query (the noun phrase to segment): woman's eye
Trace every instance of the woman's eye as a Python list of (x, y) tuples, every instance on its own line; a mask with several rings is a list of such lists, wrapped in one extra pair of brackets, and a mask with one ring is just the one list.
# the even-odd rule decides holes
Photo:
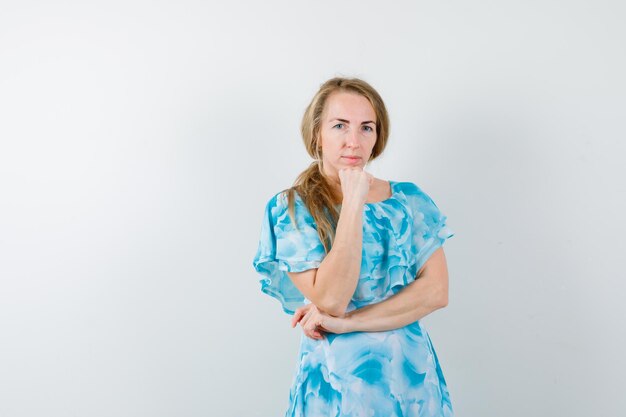
[(373, 129), (371, 126), (364, 126), (365, 129), (370, 132), (374, 130)]
[(343, 126), (343, 123), (340, 123), (336, 125), (333, 127)]

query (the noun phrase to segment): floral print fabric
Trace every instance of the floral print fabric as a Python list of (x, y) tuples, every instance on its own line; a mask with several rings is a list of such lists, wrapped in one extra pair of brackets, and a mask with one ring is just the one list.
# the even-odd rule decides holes
[[(417, 321), (402, 328), (379, 332), (327, 333), (321, 341), (302, 335), (298, 362), (289, 396), (289, 405), (285, 416), (400, 417), (453, 416), (448, 390), (438, 359), (426, 329)], [(415, 280), (417, 273), (433, 252), (455, 233), (446, 225), (446, 218), (427, 194), (414, 183), (390, 181), (392, 195), (384, 201), (365, 204), (363, 214), (363, 250), (359, 281), (347, 311), (384, 300)], [(254, 268), (260, 274), (261, 291), (277, 299), (285, 313), (293, 314), (295, 309), (309, 302), (293, 284), (286, 272), (298, 272), (318, 267), (326, 255), (313, 218), (296, 192), (295, 213), (299, 230), (295, 229), (288, 215), (286, 192), (274, 194), (265, 207), (258, 249), (253, 261)]]

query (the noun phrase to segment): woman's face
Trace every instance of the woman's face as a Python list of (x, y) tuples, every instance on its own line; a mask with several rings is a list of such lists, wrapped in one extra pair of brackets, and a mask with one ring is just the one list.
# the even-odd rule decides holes
[[(348, 92), (335, 92), (328, 97), (322, 116), (320, 132), (320, 138), (322, 150), (323, 170), (328, 176), (338, 179), (338, 169), (358, 166), (363, 169), (368, 161), (377, 138), (376, 125), (376, 117), (374, 109), (367, 98), (356, 93)], [(355, 158), (347, 158), (351, 156)]]

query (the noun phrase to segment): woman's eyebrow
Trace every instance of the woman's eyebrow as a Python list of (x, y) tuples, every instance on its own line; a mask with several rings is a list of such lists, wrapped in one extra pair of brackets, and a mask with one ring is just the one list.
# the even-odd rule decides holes
[[(339, 118), (333, 118), (335, 119), (331, 119), (331, 122), (335, 120), (340, 121), (346, 123), (350, 123), (348, 120)], [(371, 123), (375, 124), (375, 122), (373, 121), (365, 121), (360, 124), (366, 124)]]

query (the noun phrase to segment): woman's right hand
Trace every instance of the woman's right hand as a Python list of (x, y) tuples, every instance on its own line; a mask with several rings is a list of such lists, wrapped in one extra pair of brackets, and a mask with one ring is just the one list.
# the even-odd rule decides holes
[(292, 329), (296, 324), (300, 324), (305, 335), (313, 339), (320, 340), (325, 337), (324, 333), (331, 333), (340, 334), (352, 331), (349, 325), (346, 314), (344, 314), (340, 317), (331, 316), (318, 308), (314, 304), (310, 303), (295, 310), (294, 315), (291, 320)]
[(364, 205), (368, 195), (370, 187), (374, 179), (373, 175), (365, 171), (359, 167), (352, 167), (339, 169), (338, 173), (343, 196), (343, 204), (349, 203), (357, 204), (360, 206)]

